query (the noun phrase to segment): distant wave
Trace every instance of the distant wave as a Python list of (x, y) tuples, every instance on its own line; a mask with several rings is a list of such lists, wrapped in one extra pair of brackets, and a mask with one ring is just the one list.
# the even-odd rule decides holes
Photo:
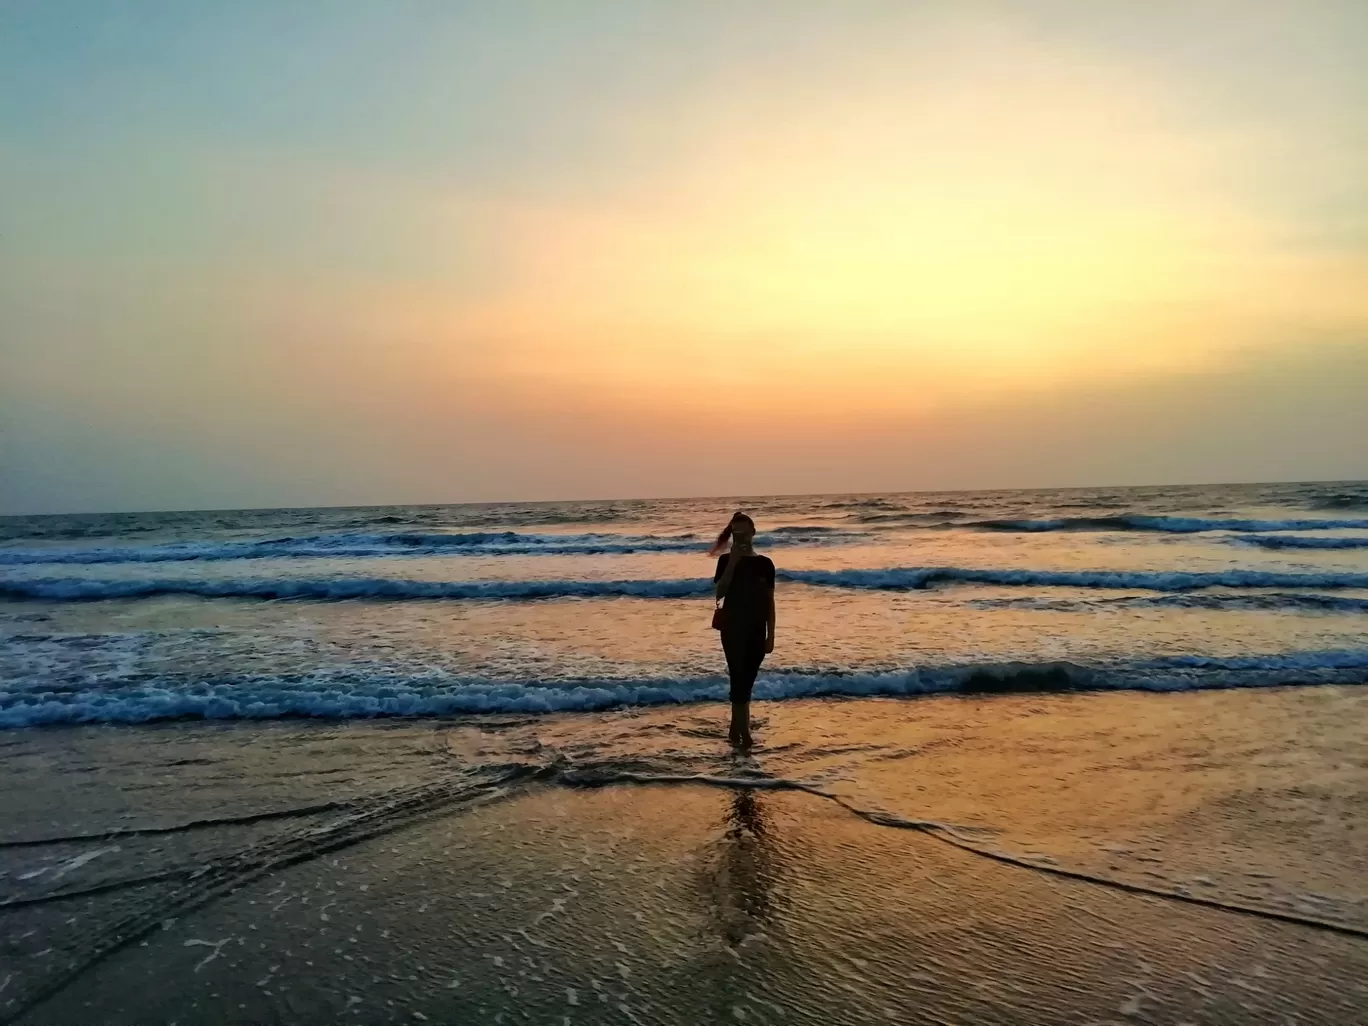
[(1124, 509), (1128, 504), (1122, 497), (1100, 495), (1087, 501), (1071, 502), (1062, 502), (1054, 503), (1055, 508), (1064, 509), (1084, 509), (1115, 508)]
[[(719, 677), (540, 683), (536, 681), (508, 682), (434, 674), (418, 676), (322, 672), (292, 676), (257, 675), (238, 679), (191, 683), (167, 679), (120, 686), (48, 691), (0, 691), (0, 728), (83, 723), (136, 723), (172, 719), (233, 719), (414, 717), (477, 713), (545, 713), (724, 700), (727, 684)], [(779, 700), (826, 696), (910, 696), (951, 693), (1039, 693), (1133, 689), (1163, 691), (1298, 684), (1361, 683), (1368, 681), (1368, 650), (1335, 650), (1219, 658), (1198, 654), (1089, 666), (1065, 662), (930, 666), (890, 672), (763, 673), (755, 688), (756, 699)]]
[(1368, 613), (1368, 598), (1330, 594), (1251, 591), (1247, 592), (1205, 592), (1078, 599), (1053, 596), (1013, 596), (970, 599), (967, 604), (979, 609), (1027, 609), (1049, 612), (1095, 612), (1120, 609), (1167, 608), (1221, 611), (1255, 611), (1333, 613)]
[(1368, 536), (1358, 537), (1307, 537), (1295, 535), (1282, 536), (1274, 535), (1250, 535), (1236, 539), (1242, 543), (1256, 545), (1263, 548), (1279, 550), (1286, 549), (1306, 549), (1327, 550), (1368, 548)]
[[(534, 534), (505, 531), (453, 533), (402, 532), (373, 534), (341, 533), (222, 543), (184, 542), (142, 546), (62, 548), (0, 548), (0, 565), (149, 563), (288, 558), (351, 558), (448, 555), (588, 555), (703, 551), (705, 544), (698, 535)], [(867, 538), (866, 534), (829, 527), (799, 525), (781, 526), (756, 537), (761, 546), (787, 546), (844, 542)]]
[(891, 501), (886, 497), (870, 496), (861, 498), (841, 500), (816, 504), (816, 508), (829, 509), (849, 509), (853, 510), (874, 509), (904, 511), (908, 508), (902, 501)]
[(906, 524), (910, 526), (933, 527), (954, 526), (953, 522), (968, 515), (956, 510), (941, 510), (926, 512), (899, 512), (891, 513), (879, 512), (848, 515), (862, 523), (879, 524)]
[(697, 535), (663, 536), (626, 536), (606, 534), (556, 535), (503, 532), (438, 533), (434, 532), (338, 533), (276, 538), (252, 541), (211, 543), (187, 542), (132, 547), (45, 549), (0, 549), (0, 565), (75, 564), (179, 562), (298, 557), (355, 557), (456, 554), (578, 554), (646, 551), (697, 550), (703, 546)]
[(1032, 533), (1062, 531), (1148, 531), (1183, 534), (1217, 531), (1248, 532), (1269, 532), (1344, 529), (1368, 529), (1368, 519), (1309, 519), (1263, 520), (1223, 518), (1194, 518), (1156, 515), (1124, 514), (1112, 516), (1039, 519), (998, 519), (963, 522), (957, 526), (982, 530)]
[(526, 599), (590, 597), (682, 598), (709, 594), (713, 586), (709, 579), (589, 581), (560, 580), (532, 581), (476, 581), (464, 582), (348, 577), (323, 578), (191, 579), (98, 580), (94, 579), (0, 579), (0, 597), (57, 601), (86, 601), (180, 595), (213, 598), (298, 599), (336, 600), (357, 599)]
[[(75, 516), (58, 518), (39, 516), (0, 517), (0, 542), (28, 540), (50, 540), (67, 541), (123, 535), (149, 533), (164, 529), (164, 524), (153, 522), (137, 523), (132, 515), (110, 515), (105, 517), (87, 516)], [(53, 519), (62, 521), (54, 524)]]
[(1368, 529), (1368, 519), (1340, 519), (1320, 518), (1268, 520), (1215, 517), (1186, 517), (1134, 513), (1043, 518), (1015, 517), (970, 520), (965, 513), (953, 509), (925, 512), (878, 512), (849, 514), (849, 518), (865, 524), (893, 527), (936, 529), (962, 529), (1011, 533), (1090, 532), (1153, 532), (1171, 534), (1192, 534), (1221, 531), (1238, 532), (1270, 532), (1345, 529)]
[(1331, 589), (1368, 587), (1368, 573), (1309, 572), (1304, 574), (1246, 570), (1202, 572), (1097, 570), (1063, 571), (981, 568), (929, 567), (867, 570), (805, 571), (779, 571), (780, 578), (820, 586), (900, 591), (925, 588), (935, 583), (974, 583), (1007, 586), (1062, 587), (1097, 589), (1127, 589), (1175, 592), (1209, 588), (1298, 588)]
[[(577, 597), (683, 598), (711, 594), (710, 579), (470, 581), (439, 581), (339, 576), (319, 578), (154, 579), (16, 578), (0, 579), (0, 598), (54, 601), (85, 601), (179, 595), (215, 598), (303, 599), (333, 600), (354, 599), (533, 599)], [(1114, 589), (1180, 592), (1211, 588), (1256, 588), (1331, 589), (1368, 588), (1368, 573), (1293, 573), (1239, 570), (1207, 572), (1094, 570), (1076, 571), (941, 567), (778, 571), (778, 579), (821, 587), (890, 591), (917, 590), (944, 583), (967, 583), (1006, 586)]]
[(1352, 509), (1363, 509), (1368, 510), (1368, 489), (1359, 489), (1315, 494), (1311, 496), (1307, 505), (1313, 509), (1335, 510)]

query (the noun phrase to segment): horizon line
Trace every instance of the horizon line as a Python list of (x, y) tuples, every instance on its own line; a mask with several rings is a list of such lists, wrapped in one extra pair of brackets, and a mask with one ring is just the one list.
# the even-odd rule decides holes
[(266, 513), (290, 510), (309, 511), (408, 508), (426, 509), (455, 507), (561, 505), (580, 503), (612, 503), (739, 499), (760, 500), (844, 496), (880, 496), (1052, 492), (1122, 489), (1253, 487), (1284, 485), (1368, 484), (1368, 478), (1203, 482), (1180, 482), (1133, 484), (1114, 484), (979, 488), (769, 493), (745, 495), (669, 495), (573, 499), (493, 500), (443, 502), (410, 502), (241, 507), (196, 507), (173, 509), (146, 509), (100, 510), (25, 513), (0, 513), (0, 520), (42, 517), (106, 516), (207, 513)]

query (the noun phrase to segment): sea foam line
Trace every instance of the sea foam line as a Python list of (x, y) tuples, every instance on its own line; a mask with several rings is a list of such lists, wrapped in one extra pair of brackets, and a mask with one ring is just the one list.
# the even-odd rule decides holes
[[(606, 533), (544, 534), (497, 531), (451, 533), (410, 531), (382, 533), (345, 532), (230, 542), (177, 542), (136, 546), (86, 547), (0, 547), (0, 565), (163, 563), (298, 558), (364, 558), (406, 556), (606, 555), (651, 552), (687, 552), (700, 550), (704, 543), (696, 534), (662, 535), (629, 535)], [(896, 514), (906, 528), (937, 529), (961, 528), (985, 531), (1033, 533), (1064, 531), (1146, 531), (1185, 534), (1223, 531), (1256, 535), (1247, 541), (1268, 548), (1316, 548), (1331, 549), (1368, 547), (1368, 538), (1278, 538), (1270, 532), (1368, 528), (1368, 519), (1245, 520), (1214, 518), (1189, 518), (1133, 514), (1045, 519), (998, 519), (969, 521), (944, 519), (945, 514)], [(762, 546), (808, 546), (870, 541), (869, 532), (817, 525), (780, 526), (757, 537)]]
[(326, 578), (188, 579), (152, 579), (106, 580), (78, 578), (0, 578), (0, 597), (57, 601), (89, 601), (179, 595), (215, 598), (297, 599), (338, 600), (352, 599), (421, 600), (450, 599), (523, 599), (597, 597), (685, 598), (706, 594), (713, 586), (708, 579), (591, 581), (555, 580), (535, 581), (442, 581), (349, 577)]
[(1033, 533), (1063, 531), (1147, 531), (1184, 534), (1224, 531), (1237, 532), (1274, 532), (1341, 529), (1368, 529), (1368, 519), (1291, 519), (1273, 520), (1181, 517), (1164, 515), (1121, 514), (1117, 515), (1037, 519), (994, 519), (962, 522), (955, 526), (984, 530)]
[[(533, 534), (508, 531), (452, 533), (401, 532), (380, 534), (343, 533), (222, 543), (182, 542), (140, 546), (52, 548), (0, 548), (0, 565), (154, 563), (299, 558), (356, 558), (410, 556), (595, 555), (630, 554), (645, 552), (699, 552), (706, 544), (696, 535), (629, 535), (594, 533), (573, 535)], [(764, 546), (821, 545), (869, 539), (867, 533), (827, 527), (784, 525), (756, 538)]]
[[(415, 675), (321, 671), (292, 677), (263, 675), (208, 682), (169, 680), (45, 691), (0, 689), (0, 728), (83, 723), (139, 723), (171, 719), (232, 719), (421, 717), (479, 713), (538, 714), (725, 700), (728, 686), (721, 676), (571, 682), (499, 681), (434, 673)], [(1123, 690), (1167, 691), (1321, 683), (1361, 683), (1368, 679), (1368, 650), (1329, 650), (1233, 657), (1192, 654), (1093, 666), (1062, 662), (930, 666), (883, 672), (810, 673), (790, 671), (762, 673), (753, 695), (762, 701), (831, 696), (861, 697)]]
[(1328, 594), (1253, 590), (1241, 592), (1191, 592), (1144, 596), (1101, 597), (1084, 599), (1045, 595), (972, 598), (965, 603), (978, 609), (1029, 609), (1046, 612), (1077, 612), (1094, 613), (1125, 609), (1168, 608), (1222, 611), (1293, 611), (1317, 613), (1368, 613), (1368, 597)]
[[(0, 598), (58, 601), (88, 601), (176, 595), (223, 598), (342, 600), (346, 599), (423, 600), (452, 599), (515, 599), (622, 597), (677, 599), (710, 595), (713, 586), (709, 579), (470, 581), (434, 581), (361, 577), (206, 579), (133, 579), (31, 578), (14, 576), (0, 579)], [(997, 568), (915, 567), (907, 568), (828, 570), (780, 570), (777, 579), (820, 587), (889, 591), (919, 590), (947, 582), (1010, 586), (1140, 590), (1178, 592), (1215, 588), (1280, 588), (1325, 589), (1368, 588), (1368, 573), (1340, 572), (1293, 573), (1249, 570), (1203, 572), (1098, 570), (1060, 571)]]
[(1289, 549), (1334, 550), (1368, 548), (1368, 536), (1348, 537), (1308, 537), (1296, 535), (1260, 535), (1256, 534), (1232, 539), (1237, 542), (1277, 550)]
[(1103, 570), (1059, 571), (1002, 568), (916, 567), (910, 568), (790, 571), (778, 572), (783, 579), (819, 586), (881, 590), (915, 590), (939, 583), (972, 583), (1002, 586), (1061, 587), (1095, 589), (1126, 589), (1174, 592), (1213, 588), (1290, 588), (1331, 589), (1368, 587), (1368, 573), (1338, 572), (1289, 573), (1272, 571), (1238, 570), (1201, 572)]

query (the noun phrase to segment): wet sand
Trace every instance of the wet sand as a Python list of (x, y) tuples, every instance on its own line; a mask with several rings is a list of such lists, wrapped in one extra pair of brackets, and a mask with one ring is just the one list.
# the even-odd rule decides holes
[(1368, 760), (1360, 744), (1368, 694), (1351, 687), (1268, 691), (791, 702), (756, 706), (764, 748), (745, 761), (724, 752), (722, 708), (632, 710), (600, 716), (354, 723), (181, 724), (0, 733), (6, 780), (0, 831), (0, 1020), (28, 1023), (699, 1023), (1368, 1023)]

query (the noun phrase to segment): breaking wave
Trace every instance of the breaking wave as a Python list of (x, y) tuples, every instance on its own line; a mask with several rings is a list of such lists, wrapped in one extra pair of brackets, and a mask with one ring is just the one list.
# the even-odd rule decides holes
[(1240, 542), (1274, 550), (1291, 549), (1304, 549), (1327, 550), (1368, 548), (1368, 536), (1354, 537), (1310, 537), (1295, 535), (1250, 535), (1236, 539)]
[(851, 514), (854, 519), (864, 523), (932, 528), (958, 526), (954, 523), (968, 514), (954, 510), (938, 510), (940, 511)]
[[(200, 562), (293, 558), (376, 558), (404, 556), (608, 555), (659, 552), (692, 552), (706, 547), (707, 539), (697, 534), (536, 533), (512, 531), (419, 531), (321, 533), (237, 541), (185, 541), (143, 545), (51, 547), (0, 547), (0, 566)], [(1253, 520), (1137, 515), (1023, 519), (964, 520), (954, 509), (922, 513), (870, 513), (856, 517), (870, 527), (863, 529), (808, 524), (782, 525), (756, 536), (760, 546), (780, 547), (862, 543), (891, 528), (964, 529), (999, 532), (1038, 533), (1069, 531), (1112, 531), (1190, 534), (1221, 531), (1251, 535), (1248, 543), (1268, 548), (1341, 549), (1368, 547), (1368, 538), (1274, 537), (1281, 532), (1368, 528), (1368, 519), (1315, 519)]]
[(930, 567), (859, 570), (811, 571), (792, 570), (778, 572), (781, 579), (822, 586), (898, 591), (920, 589), (939, 583), (971, 583), (1006, 586), (1063, 587), (1094, 589), (1126, 589), (1174, 592), (1210, 588), (1299, 588), (1332, 589), (1368, 587), (1368, 573), (1344, 573), (1324, 572), (1292, 573), (1246, 570), (1204, 572), (1100, 570), (1068, 571), (980, 568)]
[[(438, 533), (402, 532), (379, 534), (344, 533), (220, 543), (182, 542), (148, 546), (0, 549), (0, 565), (148, 563), (241, 560), (246, 559), (468, 555), (582, 555), (701, 551), (707, 546), (698, 535), (532, 534), (507, 531), (495, 532)], [(850, 542), (867, 537), (861, 533), (820, 526), (782, 526), (756, 537), (760, 545), (781, 546)]]
[(210, 598), (306, 599), (331, 600), (356, 599), (522, 599), (625, 596), (647, 598), (679, 598), (705, 595), (712, 590), (711, 580), (525, 581), (473, 581), (465, 582), (346, 577), (327, 578), (193, 579), (103, 580), (74, 578), (0, 580), (0, 597), (57, 601), (86, 601), (180, 595)]
[[(707, 578), (685, 579), (474, 581), (440, 581), (340, 576), (319, 578), (151, 579), (36, 578), (14, 577), (0, 580), (0, 597), (23, 600), (88, 601), (175, 595), (222, 598), (344, 600), (523, 599), (616, 597), (675, 599), (711, 595), (712, 582)], [(937, 584), (963, 583), (1011, 586), (1182, 592), (1213, 588), (1368, 589), (1368, 573), (1336, 572), (1293, 573), (1243, 570), (1204, 572), (1099, 570), (1081, 571), (940, 567), (911, 568), (777, 571), (780, 580), (820, 587), (889, 591), (921, 590)]]
[[(547, 713), (725, 700), (728, 687), (721, 676), (542, 684), (534, 681), (504, 682), (431, 673), (419, 677), (322, 671), (302, 676), (260, 676), (196, 683), (168, 680), (124, 686), (50, 691), (0, 691), (0, 728), (83, 723), (136, 723), (172, 719), (233, 719), (415, 717), (478, 713)], [(1121, 690), (1173, 691), (1294, 684), (1362, 683), (1368, 680), (1368, 650), (1332, 650), (1230, 658), (1191, 655), (1091, 666), (1065, 662), (931, 666), (881, 673), (766, 673), (756, 682), (755, 697), (763, 701), (832, 696), (862, 697)]]
[(1312, 495), (1308, 504), (1309, 508), (1328, 510), (1343, 510), (1347, 509), (1362, 510), (1368, 510), (1368, 489), (1360, 488), (1334, 492), (1324, 492)]
[(1150, 531), (1166, 533), (1189, 534), (1216, 531), (1249, 532), (1272, 532), (1340, 529), (1368, 529), (1368, 519), (1303, 519), (1265, 520), (1222, 518), (1196, 518), (1156, 515), (1125, 514), (1112, 516), (1039, 519), (996, 519), (964, 522), (958, 526), (983, 530), (1033, 533), (1063, 531)]
[(452, 533), (399, 532), (375, 534), (341, 533), (217, 543), (184, 542), (159, 545), (96, 548), (0, 549), (0, 565), (81, 564), (210, 561), (297, 557), (352, 557), (463, 554), (505, 555), (512, 554), (593, 554), (646, 551), (697, 550), (702, 546), (696, 535), (660, 536), (626, 536), (606, 534), (550, 535), (505, 531)]
[(1046, 596), (1016, 596), (970, 599), (967, 604), (978, 609), (1027, 609), (1045, 612), (1078, 612), (1093, 613), (1122, 609), (1169, 608), (1220, 611), (1253, 611), (1331, 613), (1368, 613), (1368, 598), (1330, 594), (1252, 591), (1248, 592), (1207, 592), (1077, 599)]

